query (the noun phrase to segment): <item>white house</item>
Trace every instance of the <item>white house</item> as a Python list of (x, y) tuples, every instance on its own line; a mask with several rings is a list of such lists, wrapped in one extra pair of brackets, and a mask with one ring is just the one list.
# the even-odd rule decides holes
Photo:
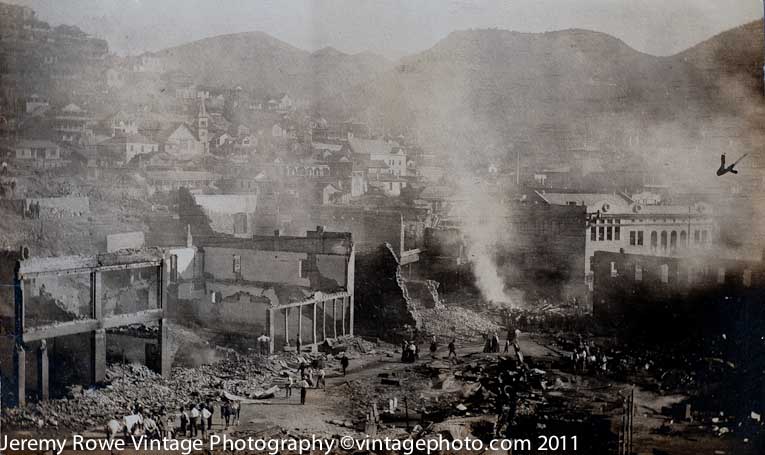
[(184, 123), (174, 125), (160, 133), (158, 138), (158, 142), (163, 150), (174, 158), (179, 159), (191, 159), (205, 154), (205, 147), (190, 127)]

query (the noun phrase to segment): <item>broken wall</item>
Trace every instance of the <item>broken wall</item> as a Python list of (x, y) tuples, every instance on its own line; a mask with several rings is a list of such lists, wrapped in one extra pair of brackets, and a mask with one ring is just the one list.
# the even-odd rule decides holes
[(347, 257), (342, 255), (320, 254), (284, 251), (266, 251), (243, 248), (208, 247), (204, 247), (204, 272), (207, 277), (216, 280), (232, 280), (255, 283), (270, 283), (310, 288), (316, 291), (333, 292), (345, 287), (347, 283)]
[(205, 298), (195, 301), (196, 311), (196, 317), (207, 324), (215, 325), (220, 324), (229, 326), (247, 326), (249, 331), (256, 333), (266, 331), (267, 325), (267, 309), (279, 303), (279, 297), (275, 289), (239, 283), (229, 283), (214, 281), (208, 281), (206, 285), (207, 294)]
[(125, 270), (101, 272), (102, 280), (101, 291), (102, 309), (104, 317), (133, 313), (158, 308), (158, 282), (156, 268), (151, 267)]
[(357, 253), (356, 258), (355, 281), (355, 333), (362, 335), (375, 336), (398, 343), (405, 326), (417, 327), (419, 323), (415, 305), (411, 302), (401, 271), (398, 259), (391, 248), (387, 246), (382, 246), (372, 253)]
[(211, 229), (217, 233), (241, 236), (251, 236), (255, 231), (255, 217), (258, 197), (254, 194), (229, 194), (225, 195), (193, 195), (194, 201), (207, 217)]
[(386, 211), (366, 210), (362, 208), (336, 207), (322, 206), (313, 216), (315, 225), (324, 225), (327, 231), (348, 232), (352, 234), (355, 247), (357, 252), (375, 252), (381, 245), (390, 244), (397, 255), (404, 249), (405, 231), (403, 216), (399, 211)]
[(56, 275), (50, 274), (37, 276), (24, 281), (24, 301), (25, 305), (24, 322), (26, 327), (36, 327), (63, 322), (88, 319), (92, 318), (92, 310), (90, 290), (91, 278), (89, 273)]

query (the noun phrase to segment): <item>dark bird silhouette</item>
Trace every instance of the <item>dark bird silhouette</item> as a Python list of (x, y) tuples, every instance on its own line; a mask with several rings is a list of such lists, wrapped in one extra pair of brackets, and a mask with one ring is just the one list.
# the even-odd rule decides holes
[(737, 175), (738, 171), (734, 168), (742, 159), (748, 155), (748, 153), (742, 156), (732, 164), (727, 167), (725, 166), (726, 162), (725, 154), (721, 154), (721, 162), (720, 166), (716, 172), (717, 176), (721, 176), (729, 172)]

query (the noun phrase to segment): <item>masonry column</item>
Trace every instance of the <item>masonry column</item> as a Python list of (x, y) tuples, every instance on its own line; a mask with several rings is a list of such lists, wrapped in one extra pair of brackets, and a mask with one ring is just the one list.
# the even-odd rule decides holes
[(322, 340), (326, 340), (327, 339), (326, 332), (326, 305), (327, 301), (325, 299), (322, 303)]
[(268, 326), (269, 348), (269, 352), (271, 355), (274, 351), (275, 322), (275, 310), (272, 308), (268, 308)]
[(336, 317), (336, 307), (337, 299), (333, 297), (332, 302), (332, 307), (333, 311), (332, 315), (333, 323), (333, 338), (337, 338)]
[(342, 323), (342, 335), (345, 336), (346, 334), (346, 328), (345, 324), (346, 318), (346, 297), (342, 297), (341, 304), (342, 315), (341, 319)]
[(349, 315), (350, 320), (349, 323), (349, 334), (350, 336), (354, 336), (354, 297), (352, 293), (349, 297), (350, 308)]
[(289, 308), (284, 308), (284, 328), (285, 346), (290, 344), (289, 343), (289, 332), (288, 328), (289, 324)]
[(15, 376), (16, 384), (16, 388), (15, 392), (18, 405), (23, 406), (26, 402), (26, 362), (25, 351), (23, 343), (23, 335), (25, 328), (25, 307), (23, 287), (24, 280), (17, 273), (14, 278), (15, 342), (15, 347), (13, 351), (13, 369)]
[(43, 339), (37, 352), (37, 389), (40, 400), (44, 401), (49, 399), (49, 361), (47, 345), (47, 341)]
[(103, 382), (105, 378), (106, 366), (106, 356), (105, 333), (105, 329), (99, 329), (91, 333), (91, 361), (92, 383), (97, 384)]
[(26, 359), (24, 345), (17, 343), (14, 350), (13, 360), (14, 366), (14, 370), (16, 374), (16, 390), (17, 402), (19, 406), (24, 406), (26, 403)]
[(314, 350), (318, 342), (317, 337), (317, 320), (316, 322), (317, 314), (317, 308), (318, 302), (314, 302), (312, 306), (313, 307), (312, 328), (312, 343), (314, 346)]
[(302, 346), (302, 309), (303, 305), (298, 305), (298, 328), (297, 339), (298, 339), (301, 346)]
[[(91, 383), (95, 384), (103, 382), (105, 378), (106, 360), (105, 329), (101, 328), (91, 333), (91, 375), (92, 373)], [(100, 322), (103, 320), (102, 297), (101, 287), (102, 285), (102, 276), (101, 272), (94, 270), (91, 274), (91, 290), (92, 318)]]
[(159, 357), (158, 361), (159, 371), (156, 372), (165, 377), (169, 376), (171, 368), (171, 360), (168, 333), (168, 325), (166, 319), (164, 318), (158, 321), (158, 346), (157, 353)]

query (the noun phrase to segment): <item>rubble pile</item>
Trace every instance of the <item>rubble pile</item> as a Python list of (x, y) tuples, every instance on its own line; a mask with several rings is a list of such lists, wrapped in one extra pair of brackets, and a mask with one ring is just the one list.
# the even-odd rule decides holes
[(487, 318), (471, 310), (457, 306), (444, 307), (440, 307), (421, 309), (421, 330), (445, 339), (457, 338), (459, 340), (472, 340), (487, 333), (492, 333), (500, 330), (500, 327)]
[(382, 409), (387, 409), (390, 400), (396, 400), (402, 413), (406, 405), (413, 417), (416, 411), (421, 410), (425, 402), (421, 392), (430, 387), (430, 380), (420, 372), (412, 369), (407, 369), (393, 373), (382, 373), (376, 378), (369, 380), (356, 380), (348, 381), (341, 386), (329, 391), (328, 393), (339, 394), (348, 400), (351, 410), (358, 420), (362, 420), (373, 404), (377, 404)]
[[(273, 397), (276, 386), (282, 386), (288, 382), (287, 375), (297, 375), (300, 363), (313, 364), (321, 360), (325, 368), (339, 368), (339, 361), (330, 354), (287, 353), (271, 356), (267, 358), (254, 355), (242, 355), (230, 350), (222, 360), (192, 368), (175, 367), (169, 378), (164, 378), (142, 365), (134, 364), (115, 364), (108, 367), (103, 387), (84, 389), (80, 386), (71, 387), (67, 398), (29, 404), (22, 408), (3, 408), (3, 422), (13, 427), (51, 427), (73, 429), (82, 429), (102, 424), (112, 418), (128, 414), (138, 404), (144, 409), (173, 411), (193, 403), (219, 399), (223, 394), (248, 399), (265, 399)], [(375, 352), (375, 345), (369, 341), (348, 337), (340, 340), (340, 344), (355, 358), (359, 352)]]

